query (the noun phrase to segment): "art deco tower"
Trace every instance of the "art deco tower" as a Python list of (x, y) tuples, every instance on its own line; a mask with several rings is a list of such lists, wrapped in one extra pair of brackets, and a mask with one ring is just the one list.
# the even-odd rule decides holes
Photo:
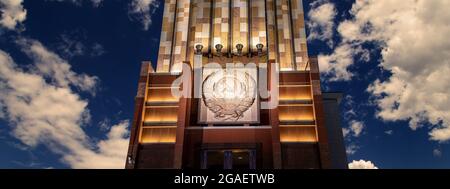
[[(334, 97), (324, 98), (320, 86), (320, 77), (317, 59), (308, 57), (303, 8), (303, 0), (165, 0), (162, 29), (158, 60), (155, 70), (150, 62), (144, 62), (141, 73), (126, 168), (217, 168), (221, 169), (242, 168), (254, 169), (259, 168), (291, 169), (296, 168), (343, 168), (346, 163), (342, 142), (342, 133), (337, 119), (338, 111), (324, 111), (324, 101), (331, 100), (339, 101)], [(327, 119), (326, 115), (336, 115), (331, 119)], [(181, 91), (182, 95), (178, 95), (173, 91)]]

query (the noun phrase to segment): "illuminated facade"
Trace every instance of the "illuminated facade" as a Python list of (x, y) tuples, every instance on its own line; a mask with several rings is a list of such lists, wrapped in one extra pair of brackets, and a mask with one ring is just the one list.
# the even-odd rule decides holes
[[(326, 122), (317, 59), (308, 57), (303, 8), (303, 0), (165, 0), (161, 39), (156, 70), (149, 61), (143, 63), (136, 102), (134, 118), (126, 167), (130, 169), (135, 168), (186, 168), (203, 169), (210, 168), (229, 169), (233, 168), (298, 169), (345, 168), (346, 161), (342, 141), (342, 132), (336, 119)], [(329, 135), (334, 139), (339, 141), (328, 141)]]

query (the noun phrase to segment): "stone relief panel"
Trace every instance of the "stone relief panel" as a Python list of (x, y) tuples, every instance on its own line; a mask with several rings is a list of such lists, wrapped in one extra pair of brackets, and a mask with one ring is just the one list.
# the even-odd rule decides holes
[(203, 74), (202, 93), (202, 97), (200, 105), (200, 123), (207, 124), (242, 124), (259, 123), (259, 116), (257, 77), (257, 72), (256, 68), (235, 68), (231, 69), (211, 68), (204, 68)]

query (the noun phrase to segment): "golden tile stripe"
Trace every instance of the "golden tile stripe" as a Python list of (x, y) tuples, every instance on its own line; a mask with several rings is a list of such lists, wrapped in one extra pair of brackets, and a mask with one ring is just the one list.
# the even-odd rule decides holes
[(173, 60), (172, 61), (172, 67), (171, 72), (181, 72), (182, 70), (182, 66), (181, 66), (186, 57), (187, 50), (188, 32), (189, 19), (190, 7), (190, 0), (178, 0), (177, 7), (176, 21), (175, 28), (174, 47), (172, 55)]
[[(212, 3), (211, 5), (211, 0), (193, 0), (192, 3), (193, 3), (192, 7), (191, 16), (192, 16), (190, 29), (191, 35), (190, 43), (189, 48), (194, 49), (196, 45), (200, 44), (204, 47), (202, 51), (204, 53), (208, 53), (208, 48), (210, 44), (210, 29), (211, 9)], [(196, 50), (191, 50), (189, 56), (189, 60), (193, 63), (193, 56)]]
[(229, 11), (230, 0), (215, 0), (214, 2), (213, 29), (213, 52), (215, 52), (215, 47), (218, 43), (219, 44), (223, 45), (222, 53), (226, 54), (227, 51), (228, 53), (229, 30), (230, 19), (229, 17), (230, 9)]
[(294, 32), (293, 36), (294, 36), (295, 57), (295, 61), (297, 65), (297, 70), (309, 70), (309, 66), (307, 66), (308, 59), (307, 46), (307, 41), (305, 25), (304, 17), (303, 0), (293, 0), (291, 1), (292, 9), (292, 18), (293, 22)]
[(249, 30), (248, 32), (249, 27), (248, 8), (248, 0), (233, 0), (232, 3), (232, 18), (233, 16), (232, 23), (232, 41), (233, 39), (232, 45), (233, 53), (237, 53), (236, 45), (238, 44), (242, 44), (244, 46), (243, 50), (243, 54), (248, 53), (248, 46), (249, 46), (248, 42)]
[(266, 17), (265, 0), (251, 0), (251, 15), (252, 13), (251, 20), (252, 18), (251, 25), (251, 48), (253, 52), (257, 52), (256, 44), (263, 44), (264, 46), (263, 51), (267, 50), (267, 42), (266, 21)]
[(278, 51), (277, 46), (278, 48), (277, 35), (275, 16), (275, 4), (274, 0), (265, 0), (266, 4), (266, 8), (267, 32), (268, 37), (267, 38), (267, 42), (269, 60), (274, 60), (279, 63)]
[(172, 45), (173, 35), (175, 15), (174, 14), (176, 7), (176, 0), (165, 0), (163, 18), (162, 28), (160, 42), (160, 46), (158, 55), (157, 68), (157, 72), (169, 72), (171, 61)]
[(293, 58), (293, 51), (292, 47), (293, 47), (292, 41), (290, 13), (289, 6), (289, 0), (277, 0), (276, 3), (276, 11), (278, 35), (278, 42), (279, 62), (281, 71), (290, 71), (294, 69)]

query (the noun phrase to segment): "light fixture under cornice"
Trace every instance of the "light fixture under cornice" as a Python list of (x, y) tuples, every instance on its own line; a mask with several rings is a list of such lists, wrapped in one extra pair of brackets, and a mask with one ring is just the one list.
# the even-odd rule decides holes
[(237, 50), (237, 54), (238, 56), (242, 56), (242, 52), (243, 52), (244, 45), (240, 44), (237, 44), (236, 46)]
[(263, 56), (263, 51), (264, 45), (260, 43), (261, 44), (258, 44), (256, 45), (258, 56)]
[(224, 45), (218, 44), (216, 45), (215, 45), (217, 56), (222, 56), (222, 52), (223, 46)]
[(202, 54), (203, 45), (199, 44), (195, 46), (195, 51), (196, 49), (195, 54), (200, 55)]

